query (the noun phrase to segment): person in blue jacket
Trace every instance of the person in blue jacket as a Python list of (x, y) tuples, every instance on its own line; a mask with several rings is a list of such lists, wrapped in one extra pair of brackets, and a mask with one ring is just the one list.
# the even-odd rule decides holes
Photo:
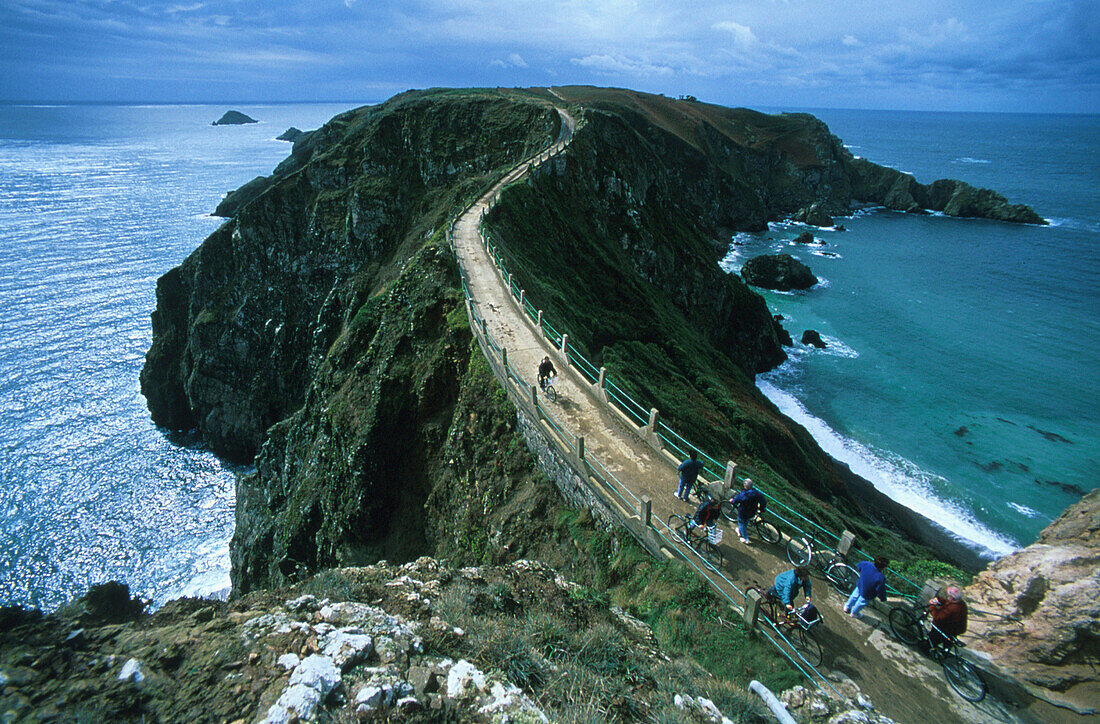
[(888, 559), (880, 556), (875, 558), (873, 563), (869, 561), (861, 561), (855, 566), (860, 575), (852, 592), (844, 607), (844, 612), (856, 618), (860, 618), (862, 609), (872, 600), (877, 597), (883, 602), (887, 601), (886, 592), (886, 582), (884, 573), (889, 563)]
[(692, 488), (704, 466), (702, 462), (697, 459), (697, 454), (695, 450), (689, 450), (689, 458), (679, 465), (678, 469), (680, 477), (679, 480), (679, 486), (675, 496), (686, 502)]
[(737, 522), (740, 539), (742, 543), (749, 543), (747, 524), (754, 518), (758, 511), (763, 511), (766, 507), (766, 500), (763, 494), (754, 488), (752, 480), (747, 478), (743, 482), (743, 491), (732, 499), (731, 504), (737, 509)]
[(811, 582), (808, 568), (804, 566), (798, 566), (793, 569), (783, 572), (775, 578), (773, 586), (768, 589), (767, 594), (780, 600), (788, 611), (793, 610), (796, 592), (800, 589), (804, 592), (806, 604), (811, 602)]

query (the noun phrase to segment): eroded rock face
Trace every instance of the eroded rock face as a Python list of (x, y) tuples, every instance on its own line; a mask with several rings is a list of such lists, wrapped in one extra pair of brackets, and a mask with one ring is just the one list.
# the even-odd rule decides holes
[(1100, 682), (1096, 664), (1100, 655), (1100, 490), (1095, 490), (1071, 507), (1041, 533), (1037, 542), (990, 565), (965, 592), (974, 608), (1017, 618), (1019, 623), (999, 618), (971, 616), (970, 633), (975, 639), (971, 646), (1027, 683), (1052, 691), (1081, 706), (1096, 705)]
[(818, 281), (808, 266), (787, 254), (765, 255), (752, 258), (742, 267), (741, 274), (746, 283), (763, 288), (785, 291), (796, 289), (807, 289), (815, 285)]

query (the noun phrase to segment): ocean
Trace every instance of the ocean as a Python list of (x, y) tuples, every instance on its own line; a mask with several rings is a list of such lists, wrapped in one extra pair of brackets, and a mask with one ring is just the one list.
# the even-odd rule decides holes
[[(1094, 117), (927, 114), (813, 110), (859, 155), (915, 174), (923, 183), (946, 175), (996, 189), (1055, 222), (1045, 228), (864, 210), (842, 221), (849, 231), (814, 231), (827, 245), (795, 248), (788, 242), (803, 228), (779, 223), (765, 233), (735, 236), (724, 265), (734, 271), (752, 254), (784, 250), (808, 262), (823, 282), (807, 293), (765, 295), (797, 340), (804, 328), (818, 329), (830, 345), (823, 351), (797, 347), (786, 365), (760, 378), (760, 388), (830, 451), (892, 495), (998, 553), (1029, 542), (1051, 518), (1093, 486), (1100, 440), (1100, 325), (1100, 230), (1095, 201), (1100, 195), (1100, 120)], [(53, 608), (96, 581), (121, 580), (157, 604), (181, 595), (213, 595), (227, 591), (235, 473), (192, 437), (168, 434), (152, 425), (137, 381), (150, 340), (156, 278), (183, 260), (222, 221), (208, 216), (226, 191), (272, 169), (291, 149), (273, 138), (291, 125), (309, 130), (355, 104), (235, 106), (262, 122), (243, 126), (210, 126), (229, 106), (0, 106), (0, 420), (0, 602)]]
[[(812, 229), (799, 224), (773, 223), (766, 233), (735, 235), (723, 265), (732, 272), (760, 253), (788, 253), (809, 265), (821, 282), (806, 292), (762, 292), (796, 342), (787, 364), (759, 378), (758, 387), (785, 413), (805, 426), (825, 449), (895, 499), (937, 521), (962, 538), (991, 553), (1002, 554), (1030, 543), (1063, 509), (1100, 484), (1095, 474), (1100, 462), (1100, 160), (1100, 117), (1020, 114), (931, 113), (786, 109), (813, 112), (858, 156), (913, 174), (922, 184), (947, 176), (999, 191), (1013, 203), (1026, 203), (1051, 222), (1047, 228), (935, 215), (917, 217), (869, 207), (837, 221), (846, 231)], [(828, 345), (823, 351), (797, 343), (805, 329), (818, 330)], [(809, 228), (821, 245), (794, 245), (792, 239)]]
[(97, 581), (125, 580), (136, 593), (160, 603), (180, 595), (213, 595), (229, 588), (228, 543), (233, 530), (234, 472), (191, 437), (169, 435), (153, 425), (139, 388), (139, 375), (150, 340), (156, 278), (181, 262), (222, 220), (208, 216), (226, 191), (270, 170), (290, 152), (290, 143), (273, 140), (289, 126), (312, 129), (351, 105), (239, 106), (261, 123), (239, 126), (211, 126), (227, 106), (0, 106), (0, 388), (0, 603), (53, 608)]

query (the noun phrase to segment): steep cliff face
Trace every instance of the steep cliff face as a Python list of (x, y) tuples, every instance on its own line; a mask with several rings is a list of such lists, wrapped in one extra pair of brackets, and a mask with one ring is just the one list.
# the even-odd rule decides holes
[(1100, 710), (1100, 677), (1096, 674), (1100, 657), (1100, 490), (1094, 490), (1042, 531), (1037, 542), (997, 561), (979, 575), (966, 592), (974, 607), (1013, 618), (973, 617), (970, 631), (975, 649), (1011, 671), (1016, 677), (1048, 691), (1047, 696), (1086, 709)]
[(457, 103), (413, 96), (338, 116), (312, 136), (307, 149), (280, 167), (276, 182), (244, 206), (181, 265), (159, 281), (153, 323), (154, 341), (142, 373), (142, 388), (156, 423), (175, 429), (197, 427), (214, 450), (234, 460), (251, 461), (268, 429), (301, 406), (308, 386), (327, 350), (363, 303), (397, 274), (415, 247), (445, 223), (471, 185), (481, 187), (483, 175), (523, 157), (555, 136), (560, 117), (545, 105), (473, 97)]

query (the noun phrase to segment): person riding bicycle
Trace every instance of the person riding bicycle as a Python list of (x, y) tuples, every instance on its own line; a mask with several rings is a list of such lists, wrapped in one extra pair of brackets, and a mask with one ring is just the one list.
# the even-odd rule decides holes
[(538, 383), (540, 388), (543, 388), (546, 380), (551, 377), (557, 374), (556, 370), (549, 357), (550, 356), (544, 356), (544, 358), (538, 367)]
[(721, 503), (713, 499), (709, 499), (701, 503), (693, 515), (688, 521), (688, 531), (692, 530), (697, 526), (712, 527), (717, 524), (719, 516), (721, 512)]
[(731, 504), (737, 508), (737, 522), (740, 539), (742, 543), (749, 544), (747, 525), (758, 513), (765, 510), (767, 501), (763, 494), (754, 488), (752, 479), (746, 478), (743, 483), (743, 491), (730, 500)]
[(955, 586), (950, 586), (941, 591), (930, 602), (928, 609), (931, 616), (933, 626), (929, 632), (929, 641), (933, 647), (945, 647), (950, 645), (952, 639), (966, 632), (968, 621), (968, 609), (966, 604), (962, 599), (961, 590)]
[(805, 593), (805, 603), (812, 603), (811, 595), (812, 587), (808, 568), (804, 566), (797, 566), (793, 569), (783, 572), (776, 577), (773, 584), (766, 592), (768, 596), (778, 599), (785, 607), (787, 611), (792, 611), (794, 607), (794, 600), (796, 592), (800, 589)]

